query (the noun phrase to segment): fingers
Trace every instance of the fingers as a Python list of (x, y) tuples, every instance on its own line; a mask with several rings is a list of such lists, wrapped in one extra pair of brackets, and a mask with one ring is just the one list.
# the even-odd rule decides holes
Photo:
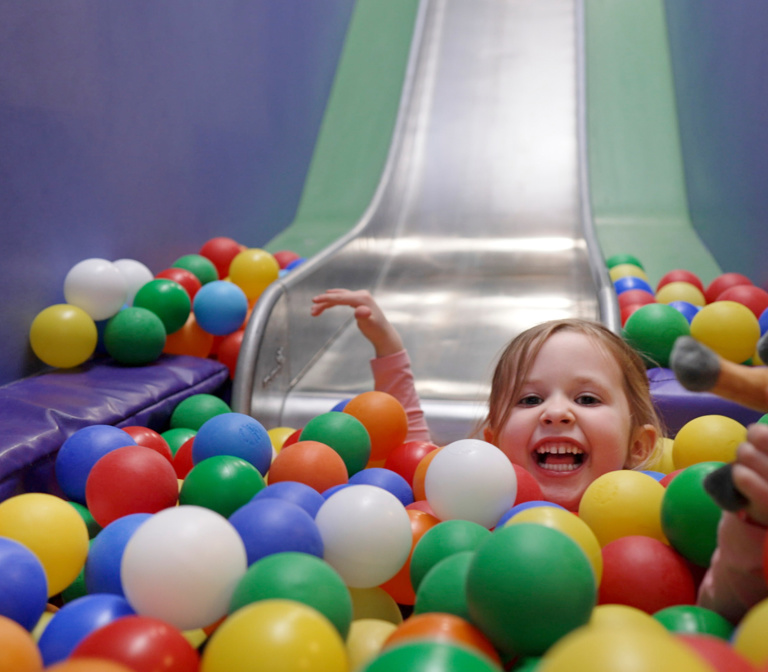
[(311, 313), (314, 317), (321, 314), (327, 309), (338, 306), (349, 306), (355, 308), (362, 306), (371, 306), (372, 300), (370, 293), (364, 290), (355, 291), (339, 288), (330, 289), (320, 295), (313, 297), (312, 302)]
[(768, 523), (768, 426), (756, 424), (749, 428), (746, 441), (739, 446), (737, 453), (737, 458), (733, 468), (733, 477), (734, 485), (751, 501), (748, 509), (752, 518), (763, 523)]

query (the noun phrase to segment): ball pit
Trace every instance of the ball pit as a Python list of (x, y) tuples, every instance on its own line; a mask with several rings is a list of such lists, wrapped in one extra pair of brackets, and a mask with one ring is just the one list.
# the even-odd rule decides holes
[(405, 440), (408, 427), (405, 411), (399, 401), (387, 393), (375, 391), (361, 393), (348, 401), (344, 407), (343, 412), (356, 418), (365, 428), (369, 435), (371, 444), (370, 461), (376, 461), (386, 460), (391, 451), (402, 444)]
[(41, 562), (33, 552), (23, 544), (10, 538), (0, 537), (0, 596), (0, 617), (12, 620), (30, 632), (45, 611), (48, 595), (48, 583), (45, 570)]
[(215, 265), (205, 256), (198, 254), (188, 254), (180, 257), (173, 262), (171, 266), (188, 270), (196, 276), (202, 285), (219, 279), (219, 275)]
[(625, 324), (623, 334), (628, 343), (638, 351), (644, 359), (647, 366), (655, 366), (668, 367), (670, 354), (673, 346), (678, 337), (691, 334), (691, 327), (685, 317), (673, 307), (662, 303), (655, 303), (643, 306), (631, 314)]
[(178, 267), (170, 267), (160, 272), (155, 275), (154, 279), (158, 280), (163, 279), (170, 280), (175, 282), (185, 289), (189, 297), (190, 301), (193, 301), (198, 291), (202, 286), (200, 280), (191, 271)]
[(239, 457), (255, 467), (261, 475), (267, 474), (272, 458), (272, 446), (267, 431), (259, 421), (246, 414), (229, 412), (216, 415), (208, 419), (199, 427), (192, 446), (192, 458), (195, 465), (210, 457), (225, 455)]
[(122, 307), (126, 300), (128, 288), (125, 277), (115, 265), (107, 260), (98, 258), (91, 258), (80, 261), (67, 272), (64, 282), (63, 290), (66, 303), (81, 308), (95, 321), (105, 320), (116, 314)]
[(343, 413), (329, 412), (315, 417), (308, 422), (301, 431), (300, 440), (320, 442), (334, 449), (340, 456), (344, 462), (348, 475), (352, 476), (365, 468), (371, 458), (371, 438), (363, 423), (354, 416)]
[(747, 307), (733, 301), (716, 301), (703, 307), (693, 319), (690, 325), (690, 335), (726, 359), (738, 363), (744, 362), (754, 355), (757, 342), (760, 336), (760, 327), (757, 319)]
[(134, 297), (133, 306), (137, 308), (143, 308), (152, 312), (159, 317), (165, 329), (166, 334), (171, 334), (183, 327), (189, 317), (192, 306), (188, 292), (178, 283), (172, 280), (164, 279), (155, 279), (142, 286)]
[(736, 451), (740, 443), (746, 440), (747, 427), (738, 422), (723, 415), (704, 415), (693, 419), (687, 423), (679, 430), (672, 443), (672, 457), (675, 469), (682, 469), (697, 463), (713, 461), (724, 462), (733, 462), (736, 456)]
[(69, 368), (78, 366), (90, 358), (96, 349), (98, 334), (94, 320), (81, 308), (67, 304), (57, 304), (40, 311), (30, 326), (30, 346), (37, 357), (47, 365), (58, 368)]
[(203, 244), (199, 251), (200, 255), (210, 260), (216, 268), (219, 279), (225, 279), (229, 274), (229, 267), (232, 261), (241, 251), (240, 244), (232, 238), (221, 236), (210, 239)]
[(194, 505), (209, 508), (227, 518), (247, 503), (266, 486), (261, 474), (252, 464), (237, 456), (228, 453), (207, 458), (194, 465), (186, 474), (179, 493), (179, 503), (183, 505)]
[(466, 594), (466, 583), (469, 567), (474, 557), (474, 551), (462, 551), (448, 556), (434, 564), (420, 581), (414, 603), (414, 614), (436, 612), (453, 614), (470, 621), (470, 616)]
[(248, 310), (248, 301), (244, 292), (236, 285), (230, 282), (219, 280), (208, 283), (197, 292), (194, 298), (193, 308), (195, 317), (201, 328), (211, 334), (218, 336), (223, 336), (233, 333), (242, 327)]
[(141, 366), (156, 361), (161, 354), (166, 343), (166, 331), (162, 320), (153, 312), (145, 308), (135, 306), (125, 308), (109, 320), (104, 331), (104, 345), (108, 354), (119, 363), (131, 366)]

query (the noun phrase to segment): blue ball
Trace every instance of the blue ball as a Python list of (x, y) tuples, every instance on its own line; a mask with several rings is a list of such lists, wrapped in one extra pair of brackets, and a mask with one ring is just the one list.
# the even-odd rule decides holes
[(117, 427), (99, 424), (85, 427), (78, 430), (65, 440), (58, 452), (55, 464), (55, 471), (57, 482), (68, 498), (81, 504), (86, 504), (85, 487), (88, 476), (95, 463), (103, 456), (115, 449), (136, 444), (132, 436)]
[(192, 460), (195, 465), (210, 457), (225, 455), (239, 457), (252, 465), (264, 476), (270, 467), (272, 458), (272, 444), (267, 431), (259, 421), (245, 414), (230, 412), (215, 416), (204, 422), (195, 436), (192, 447)]
[(348, 485), (358, 485), (365, 484), (379, 487), (388, 491), (400, 500), (404, 507), (414, 502), (414, 497), (412, 488), (404, 478), (390, 469), (375, 467), (360, 470), (349, 478)]
[(351, 399), (344, 399), (332, 407), (331, 412), (343, 412), (347, 405)]
[(761, 336), (765, 334), (768, 330), (768, 308), (762, 312), (759, 318), (759, 323), (761, 334)]
[(537, 507), (546, 506), (554, 507), (566, 510), (565, 507), (552, 502), (541, 500), (533, 500), (531, 501), (523, 502), (513, 507), (503, 514), (497, 523), (495, 527), (498, 528), (502, 527), (505, 523), (518, 513), (524, 510)]
[(84, 569), (84, 578), (86, 590), (89, 594), (102, 593), (115, 594), (125, 597), (121, 579), (121, 562), (126, 545), (138, 527), (152, 516), (148, 513), (136, 513), (121, 517), (107, 525), (92, 541), (89, 550)]
[(295, 260), (286, 265), (285, 270), (289, 271), (294, 269), (304, 263), (307, 260), (304, 258), (298, 258), (300, 259), (295, 259)]
[(48, 586), (46, 573), (39, 559), (27, 547), (12, 539), (0, 537), (0, 615), (15, 621), (27, 630), (31, 631), (37, 623), (45, 610), (48, 599)]
[(343, 488), (349, 487), (350, 483), (343, 483), (331, 487), (326, 490), (322, 492), (322, 497), (326, 500), (331, 496), (340, 490), (345, 489)]
[(229, 521), (238, 532), (246, 548), (247, 562), (249, 566), (261, 558), (277, 553), (286, 552), (299, 552), (323, 558), (324, 547), (319, 530), (313, 518), (300, 506), (291, 502), (277, 498), (254, 499), (229, 516)]
[(313, 488), (303, 483), (292, 481), (283, 481), (275, 483), (269, 485), (256, 494), (253, 499), (278, 498), (298, 505), (306, 511), (313, 519), (319, 509), (325, 501), (324, 497)]
[(626, 276), (616, 280), (614, 283), (615, 290), (617, 294), (621, 294), (622, 292), (635, 289), (642, 289), (652, 294), (656, 294), (650, 284), (641, 278), (630, 276)]
[(647, 470), (642, 470), (638, 473), (642, 473), (651, 477), (655, 480), (660, 481), (667, 475), (659, 471)]
[(700, 307), (685, 301), (673, 301), (668, 304), (678, 310), (687, 320), (690, 324), (695, 316), (701, 309)]
[(193, 303), (193, 312), (198, 325), (205, 331), (217, 336), (223, 336), (234, 332), (242, 327), (248, 310), (248, 301), (246, 295), (240, 287), (229, 281), (218, 280), (207, 283), (201, 287), (195, 295)]
[(121, 596), (105, 594), (95, 594), (81, 597), (67, 603), (55, 613), (41, 634), (38, 644), (46, 667), (63, 660), (68, 657), (80, 642), (92, 632), (119, 618), (135, 614), (127, 600)]

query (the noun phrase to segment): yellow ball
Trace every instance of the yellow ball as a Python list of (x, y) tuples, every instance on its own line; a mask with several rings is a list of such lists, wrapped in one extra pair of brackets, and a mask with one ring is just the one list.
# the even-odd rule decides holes
[(353, 619), (376, 619), (388, 621), (398, 625), (403, 621), (402, 612), (393, 598), (383, 589), (379, 587), (365, 588), (353, 588), (349, 588), (353, 609)]
[(660, 635), (668, 635), (669, 632), (662, 623), (647, 613), (635, 607), (621, 604), (600, 604), (594, 608), (587, 627), (594, 628), (609, 628), (625, 630), (631, 632), (647, 629)]
[(288, 437), (295, 433), (295, 429), (287, 427), (278, 427), (268, 430), (268, 435), (275, 451), (279, 453)]
[(660, 303), (670, 303), (674, 301), (684, 301), (692, 304), (696, 306), (706, 306), (706, 301), (705, 296), (701, 290), (693, 284), (682, 281), (675, 281), (665, 285), (656, 292), (656, 300)]
[(743, 618), (734, 633), (732, 644), (733, 648), (757, 666), (762, 666), (768, 663), (768, 638), (766, 634), (768, 630), (768, 599), (765, 599), (752, 607)]
[(48, 596), (57, 595), (74, 581), (84, 566), (89, 547), (89, 537), (86, 524), (73, 506), (66, 501), (53, 495), (38, 493), (28, 493), (15, 496), (0, 503), (0, 536), (14, 539), (31, 550), (40, 561), (45, 571), (48, 582)]
[(39, 359), (50, 366), (60, 368), (69, 368), (77, 366), (89, 359), (95, 350), (98, 338), (97, 328), (93, 319), (81, 308), (67, 304), (56, 304), (45, 309), (36, 316), (31, 324), (29, 337), (32, 350)]
[(743, 305), (732, 301), (716, 301), (701, 308), (691, 321), (690, 332), (692, 337), (710, 348), (727, 360), (738, 363), (746, 361), (753, 355), (760, 336), (760, 327), (757, 319), (750, 309)]
[(201, 659), (200, 672), (297, 672), (347, 672), (349, 668), (345, 645), (338, 632), (326, 617), (307, 605), (290, 600), (278, 599), (269, 599), (249, 604), (234, 612), (218, 627), (208, 640)]
[(716, 461), (729, 463), (735, 461), (737, 446), (746, 439), (747, 430), (745, 426), (733, 419), (720, 415), (706, 415), (692, 419), (680, 429), (673, 442), (673, 458), (675, 469), (681, 469), (702, 462)]
[(639, 267), (633, 264), (619, 264), (609, 269), (609, 275), (612, 282), (614, 282), (623, 277), (636, 277), (644, 280), (648, 283), (649, 279), (645, 271)]
[(594, 533), (586, 523), (573, 513), (556, 507), (546, 506), (527, 508), (506, 521), (505, 526), (523, 523), (537, 523), (557, 530), (567, 535), (578, 544), (590, 562), (594, 571), (596, 585), (599, 586), (602, 577), (603, 563), (601, 547)]
[(352, 621), (346, 641), (346, 645), (349, 662), (350, 670), (359, 670), (379, 654), (386, 640), (397, 627), (393, 622), (377, 619), (361, 619)]
[(257, 300), (265, 289), (279, 277), (279, 265), (272, 254), (264, 250), (256, 248), (249, 248), (236, 255), (230, 264), (229, 275), (229, 280), (242, 289), (249, 301)]
[(673, 458), (673, 447), (674, 443), (673, 439), (666, 437), (659, 437), (653, 459), (647, 465), (647, 470), (655, 471), (668, 474), (675, 470)]
[(661, 520), (661, 505), (665, 490), (663, 486), (651, 476), (630, 470), (621, 470), (603, 474), (590, 484), (582, 497), (579, 508), (579, 516), (593, 531), (602, 547), (614, 540), (625, 536), (636, 535), (648, 536), (668, 544), (662, 529)]

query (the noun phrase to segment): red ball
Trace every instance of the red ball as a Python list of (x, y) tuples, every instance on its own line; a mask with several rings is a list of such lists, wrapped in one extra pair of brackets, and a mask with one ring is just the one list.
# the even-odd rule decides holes
[(162, 271), (155, 276), (155, 279), (168, 279), (177, 282), (185, 289), (191, 300), (193, 300), (197, 292), (202, 286), (201, 282), (193, 273), (186, 269), (178, 267), (171, 267)]
[(192, 458), (192, 450), (194, 438), (193, 436), (184, 442), (178, 449), (175, 455), (174, 455), (172, 463), (178, 479), (184, 479), (194, 466)]
[(634, 303), (632, 304), (628, 304), (621, 308), (620, 313), (620, 317), (622, 326), (624, 326), (631, 315), (638, 310), (644, 306), (649, 304), (640, 304)]
[(622, 604), (634, 607), (651, 614), (670, 606), (696, 603), (696, 588), (694, 579), (684, 558), (669, 546), (654, 538), (642, 536), (625, 536), (608, 543), (602, 548), (603, 572), (598, 595), (598, 604)]
[(678, 633), (673, 636), (692, 649), (702, 658), (717, 672), (756, 672), (756, 669), (748, 659), (734, 649), (732, 645), (720, 637), (699, 633)]
[(96, 522), (102, 527), (125, 515), (136, 513), (155, 513), (161, 510), (175, 505), (178, 498), (178, 483), (176, 473), (170, 462), (152, 449), (135, 445), (116, 449), (101, 457), (93, 466), (86, 481), (86, 505)]
[(241, 249), (240, 244), (228, 237), (218, 237), (208, 240), (200, 249), (199, 254), (212, 262), (216, 268), (220, 279), (226, 278), (229, 273), (229, 267), (235, 256), (240, 253)]
[(749, 285), (753, 284), (751, 280), (742, 274), (731, 272), (722, 274), (714, 279), (705, 290), (705, 297), (707, 304), (715, 301), (722, 292), (731, 287), (741, 285)]
[(517, 479), (517, 492), (514, 504), (515, 505), (530, 501), (540, 501), (544, 500), (543, 493), (539, 484), (529, 472), (519, 465), (513, 464)]
[(718, 295), (715, 301), (731, 301), (739, 303), (749, 308), (758, 319), (768, 307), (768, 292), (761, 288), (753, 285), (737, 285), (727, 289)]
[(301, 259), (300, 255), (292, 251), (284, 250), (273, 253), (273, 256), (278, 263), (280, 269), (284, 269), (291, 263), (296, 260)]
[(659, 481), (662, 486), (666, 488), (669, 484), (683, 469), (677, 469), (667, 474)]
[(164, 457), (169, 461), (173, 461), (173, 455), (169, 445), (165, 439), (158, 433), (148, 427), (138, 426), (121, 427), (122, 429), (132, 436), (137, 445), (140, 445), (154, 450)]
[(240, 329), (224, 337), (219, 346), (217, 352), (218, 360), (228, 368), (230, 373), (230, 378), (234, 380), (240, 350), (244, 334), (244, 329)]
[(431, 507), (428, 503), (424, 498), (423, 500), (417, 500), (409, 504), (405, 508), (408, 510), (415, 510), (422, 511), (431, 515), (437, 517)]
[(675, 269), (665, 274), (659, 281), (656, 288), (657, 293), (663, 286), (672, 282), (685, 282), (695, 285), (702, 293), (706, 292), (702, 282), (698, 276), (692, 272), (684, 269)]
[(289, 435), (283, 443), (281, 450), (287, 446), (297, 443), (299, 441), (303, 428), (299, 428)]
[(620, 309), (630, 305), (645, 305), (657, 302), (654, 294), (642, 289), (632, 289), (621, 293), (617, 296)]
[(408, 441), (393, 449), (387, 457), (384, 463), (384, 467), (397, 473), (405, 479), (409, 485), (413, 486), (413, 478), (417, 467), (422, 458), (439, 446), (426, 441)]

